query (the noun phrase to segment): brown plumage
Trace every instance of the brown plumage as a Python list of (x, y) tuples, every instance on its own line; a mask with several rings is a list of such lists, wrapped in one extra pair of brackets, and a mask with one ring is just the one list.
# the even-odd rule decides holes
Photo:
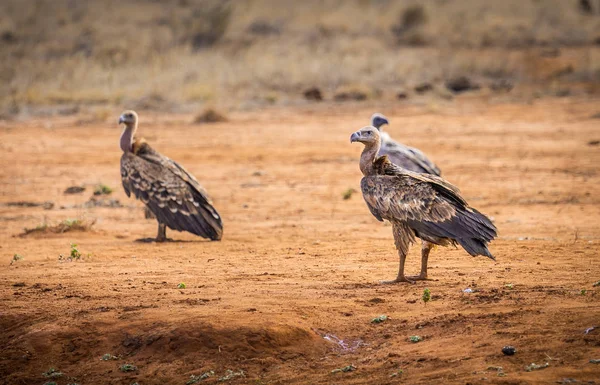
[(391, 162), (407, 170), (419, 173), (425, 173), (440, 176), (442, 171), (422, 152), (416, 148), (407, 146), (392, 139), (387, 132), (384, 132), (382, 126), (389, 124), (386, 117), (379, 113), (374, 113), (371, 118), (371, 125), (380, 131), (381, 145), (378, 155), (381, 156), (387, 155)]
[[(352, 134), (350, 142), (360, 142), (365, 145), (360, 162), (360, 169), (364, 176), (361, 181), (363, 196), (371, 213), (380, 221), (387, 220), (392, 223), (395, 242), (400, 258), (400, 266), (397, 278), (391, 282), (409, 282), (427, 279), (427, 262), (431, 244), (446, 246), (460, 244), (471, 256), (482, 255), (494, 259), (487, 247), (488, 242), (496, 237), (496, 229), (493, 223), (484, 215), (469, 206), (461, 196), (457, 188), (438, 176), (412, 172), (401, 168), (389, 161), (387, 156), (377, 157), (381, 142), (379, 131), (370, 125)], [(415, 236), (425, 241), (423, 245), (421, 275), (414, 277), (404, 277), (404, 263), (410, 244), (415, 241)]]
[(176, 162), (162, 155), (153, 149), (142, 139), (134, 139), (138, 123), (138, 115), (133, 111), (126, 111), (120, 116), (119, 123), (125, 124), (125, 128), (121, 137), (120, 145), (123, 152), (121, 159), (121, 173), (123, 186), (128, 197), (133, 192), (136, 198), (142, 201), (154, 215), (159, 223), (157, 241), (166, 241), (166, 226), (174, 230), (190, 232), (199, 236), (213, 240), (221, 240), (223, 228), (221, 218), (208, 197), (206, 192), (194, 177)]

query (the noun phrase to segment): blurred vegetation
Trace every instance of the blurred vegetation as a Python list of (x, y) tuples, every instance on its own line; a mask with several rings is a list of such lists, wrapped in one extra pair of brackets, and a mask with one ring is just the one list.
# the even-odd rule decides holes
[(302, 92), (311, 87), (320, 87), (326, 100), (349, 89), (360, 89), (366, 98), (396, 95), (398, 91), (426, 82), (440, 84), (452, 77), (468, 75), (483, 85), (500, 80), (549, 86), (557, 81), (594, 84), (597, 91), (600, 77), (600, 3), (591, 2), (584, 8), (577, 0), (441, 0), (403, 1), (381, 0), (317, 1), (242, 0), (238, 1), (208, 0), (147, 1), (134, 0), (2, 0), (0, 7), (0, 114), (16, 114), (31, 106), (80, 105), (128, 105), (173, 110), (182, 105), (208, 103), (226, 107), (257, 103), (271, 104), (303, 99)]

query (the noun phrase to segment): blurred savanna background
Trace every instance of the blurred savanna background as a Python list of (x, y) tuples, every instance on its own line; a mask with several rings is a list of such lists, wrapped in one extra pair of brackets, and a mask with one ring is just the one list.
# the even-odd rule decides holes
[(516, 0), (496, 1), (474, 0), (435, 0), (413, 1), (372, 0), (279, 1), (274, 0), (217, 1), (209, 0), (3, 0), (0, 5), (0, 113), (4, 119), (33, 114), (77, 113), (83, 109), (96, 110), (99, 120), (109, 116), (102, 108), (127, 106), (173, 112), (196, 111), (200, 106), (211, 105), (228, 110), (303, 103), (318, 100), (378, 100), (411, 99), (414, 95), (429, 94), (433, 98), (450, 99), (456, 93), (467, 91), (529, 99), (544, 96), (563, 96), (600, 93), (600, 0)]
[[(253, 384), (544, 384), (598, 383), (600, 280), (600, 0), (0, 0), (0, 191), (0, 384)], [(368, 124), (374, 111), (385, 114), (390, 123), (383, 128), (394, 140), (422, 150), (442, 171), (442, 177), (459, 188), (467, 203), (489, 216), (499, 230), (489, 249), (497, 259), (472, 258), (461, 248), (437, 247), (429, 257), (429, 280), (414, 284), (382, 285), (378, 281), (396, 277), (399, 262), (390, 224), (374, 219), (361, 196), (360, 145), (349, 141), (351, 133)], [(213, 243), (190, 233), (166, 230), (171, 242), (153, 242), (157, 220), (143, 216), (143, 203), (127, 196), (122, 186), (119, 117), (124, 109), (135, 109), (141, 118), (136, 138), (145, 138), (155, 150), (184, 166), (204, 186), (223, 220), (223, 240)], [(411, 275), (420, 270), (421, 250), (418, 241), (409, 251), (405, 271)], [(162, 186), (172, 186), (173, 174), (168, 171), (152, 176)]]

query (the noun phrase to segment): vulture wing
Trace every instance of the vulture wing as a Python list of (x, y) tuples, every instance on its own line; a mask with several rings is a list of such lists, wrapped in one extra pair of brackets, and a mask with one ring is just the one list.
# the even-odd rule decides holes
[(459, 243), (468, 252), (472, 255), (484, 255), (494, 259), (487, 247), (487, 243), (496, 237), (496, 229), (492, 222), (484, 215), (469, 206), (460, 195), (458, 189), (449, 183), (438, 177), (431, 175), (408, 172), (390, 163), (386, 158), (382, 157), (376, 160), (375, 165), (380, 167), (377, 175), (367, 176), (362, 179), (361, 186), (364, 198), (370, 210), (376, 218), (405, 224), (412, 229), (418, 237), (436, 244), (446, 244), (450, 241)]
[(187, 231), (205, 238), (216, 240), (221, 239), (223, 228), (221, 218), (205, 192), (196, 179), (177, 163), (155, 151), (148, 144), (136, 142), (133, 153), (124, 153), (121, 159), (121, 172), (123, 186), (128, 196), (133, 192), (136, 198), (144, 202), (161, 223), (166, 224), (169, 228), (180, 231)]
[(421, 151), (415, 148), (409, 147), (394, 141), (391, 138), (382, 136), (382, 145), (379, 154), (381, 156), (386, 155), (390, 158), (391, 162), (403, 168), (415, 172), (424, 173), (441, 176), (441, 170)]

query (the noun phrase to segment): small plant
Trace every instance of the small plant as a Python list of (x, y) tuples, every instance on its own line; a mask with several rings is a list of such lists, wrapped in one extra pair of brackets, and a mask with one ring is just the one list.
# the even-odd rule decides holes
[(580, 294), (580, 295), (585, 296), (587, 292), (587, 290), (585, 289), (581, 289)]
[(594, 287), (596, 287), (600, 286), (600, 281), (595, 282), (592, 286)]
[(431, 294), (430, 289), (426, 288), (425, 287), (422, 297), (422, 299), (425, 304), (431, 300)]
[(404, 373), (402, 369), (400, 369), (390, 375), (390, 377), (395, 377), (400, 376)]
[(186, 383), (186, 385), (189, 385), (196, 384), (210, 377), (214, 376), (214, 371), (210, 371), (206, 372), (201, 375), (191, 375), (190, 378)]
[(218, 381), (221, 382), (228, 381), (237, 377), (245, 377), (245, 374), (243, 370), (238, 371), (240, 372), (235, 372), (233, 371), (228, 369), (225, 374), (225, 375), (219, 378)]
[(73, 260), (79, 260), (81, 257), (82, 256), (77, 247), (77, 244), (71, 243), (70, 246), (70, 258)]
[(515, 286), (511, 283), (507, 283), (509, 284), (505, 284), (505, 287), (509, 289), (513, 289), (514, 287)]
[(184, 289), (186, 288), (186, 284), (182, 282), (183, 283), (179, 283), (177, 286), (178, 289)]
[(125, 364), (119, 367), (120, 371), (125, 372), (130, 372), (135, 371), (138, 369), (137, 366), (136, 366), (132, 364)]
[(534, 363), (533, 363), (525, 367), (525, 370), (528, 372), (535, 371), (533, 370), (538, 370), (546, 368), (550, 366), (549, 363), (545, 362), (547, 363), (539, 365)]
[(377, 317), (376, 317), (371, 320), (371, 323), (373, 323), (377, 324), (385, 322), (388, 318), (386, 315), (381, 315)]
[(409, 341), (413, 343), (417, 343), (421, 341), (422, 341), (422, 337), (421, 337), (417, 335), (409, 337)]
[(103, 361), (116, 360), (119, 358), (109, 353), (106, 353), (100, 359)]
[(356, 191), (354, 188), (348, 188), (342, 195), (343, 199), (345, 200), (349, 200)]
[(54, 368), (50, 368), (50, 369), (42, 374), (44, 377), (49, 378), (55, 378), (62, 377), (63, 375), (63, 373)]
[(100, 195), (109, 195), (114, 191), (108, 186), (103, 184), (99, 184), (95, 189), (93, 193), (93, 194), (97, 196)]
[(357, 369), (354, 365), (350, 364), (352, 365), (350, 365), (340, 368), (335, 369), (330, 372), (332, 373), (345, 372), (349, 372), (353, 371)]
[(23, 256), (18, 254), (14, 254), (12, 259), (10, 263), (11, 266), (12, 264), (21, 260), (23, 260)]

